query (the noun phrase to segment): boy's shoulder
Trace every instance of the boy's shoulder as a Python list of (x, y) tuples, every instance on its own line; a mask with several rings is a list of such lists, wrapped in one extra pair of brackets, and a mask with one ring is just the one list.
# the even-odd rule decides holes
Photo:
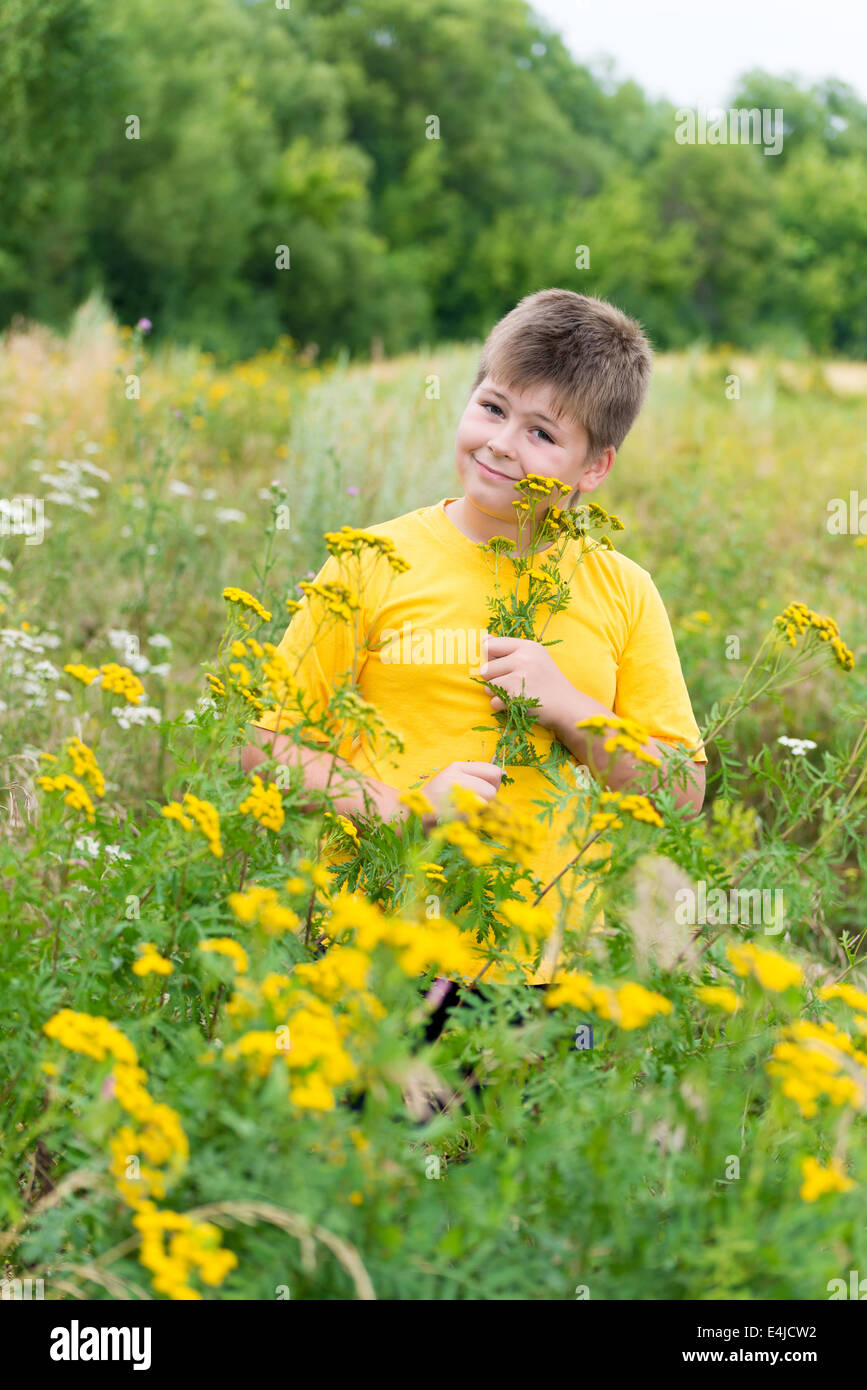
[[(363, 529), (371, 534), (391, 539), (398, 550), (402, 543), (408, 548), (430, 537), (446, 542), (450, 538), (455, 541), (455, 548), (459, 553), (463, 548), (460, 538), (461, 534), (449, 522), (443, 509), (444, 498), (437, 502), (414, 509), (387, 520), (366, 525)], [(636, 595), (654, 586), (650, 572), (622, 551), (598, 546), (583, 555), (582, 563), (590, 563), (595, 566), (601, 582), (611, 583), (632, 595)], [(580, 541), (571, 541), (564, 552), (564, 562), (568, 568), (580, 554)]]
[(623, 580), (633, 586), (645, 586), (648, 581), (653, 582), (650, 572), (622, 551), (614, 548), (608, 549), (601, 546), (593, 550), (593, 554), (597, 559), (599, 564), (606, 567), (610, 573), (619, 575)]
[[(425, 556), (429, 564), (441, 565), (443, 550), (453, 551), (471, 547), (471, 543), (458, 532), (446, 515), (443, 499), (438, 502), (422, 506), (388, 519), (363, 525), (363, 531), (372, 536), (390, 541), (396, 554), (408, 562), (411, 568)], [(376, 565), (375, 552), (368, 552), (366, 565)], [(383, 572), (388, 566), (379, 566)]]
[[(431, 516), (437, 510), (435, 505), (415, 509), (386, 520), (342, 529), (390, 542), (390, 552), (412, 569), (419, 556), (427, 552), (430, 547), (425, 543), (436, 539), (436, 528)], [(364, 592), (366, 604), (375, 608), (384, 591), (396, 582), (400, 590), (401, 573), (384, 561), (383, 553), (377, 546), (369, 545), (356, 552), (361, 570), (353, 582), (360, 582)], [(341, 572), (341, 559), (332, 555), (326, 561), (322, 572), (327, 575), (330, 571)]]
[(380, 522), (367, 524), (361, 529), (372, 534), (397, 541), (401, 537), (409, 537), (416, 536), (430, 528), (436, 513), (443, 503), (440, 502), (417, 508)]
[[(612, 582), (634, 594), (654, 585), (651, 572), (620, 550), (605, 548), (600, 544), (582, 557), (582, 564), (592, 564), (601, 581)], [(582, 542), (574, 541), (575, 554)]]

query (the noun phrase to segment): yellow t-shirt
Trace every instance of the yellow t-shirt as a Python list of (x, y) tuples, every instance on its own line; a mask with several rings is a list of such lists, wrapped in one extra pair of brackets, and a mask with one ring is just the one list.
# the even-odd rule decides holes
[[(328, 556), (315, 583), (342, 582), (360, 594), (355, 623), (324, 615), (322, 601), (303, 599), (278, 647), (305, 693), (319, 709), (352, 673), (361, 694), (404, 741), (404, 753), (389, 753), (363, 736), (343, 740), (338, 753), (356, 768), (404, 792), (456, 760), (491, 761), (500, 731), (484, 686), (472, 681), (484, 657), (480, 643), (490, 617), (485, 597), (494, 595), (493, 560), (460, 531), (445, 512), (448, 498), (364, 530), (388, 538), (411, 567), (401, 575), (369, 549), (358, 559)], [(622, 553), (595, 547), (574, 567), (583, 542), (568, 541), (559, 565), (572, 595), (567, 607), (546, 624), (544, 642), (563, 639), (548, 652), (574, 687), (621, 716), (637, 721), (659, 740), (696, 749), (700, 741), (667, 613), (650, 574)], [(539, 819), (539, 808), (532, 804), (553, 794), (550, 783), (533, 767), (507, 766), (512, 783), (499, 789), (498, 801)], [(559, 843), (571, 816), (555, 812), (542, 850), (531, 863), (546, 886), (578, 851), (579, 843)], [(567, 929), (583, 924), (581, 908), (593, 887), (568, 871), (543, 899)], [(535, 724), (532, 738), (541, 759), (554, 741), (551, 732)], [(497, 560), (501, 593), (515, 567), (507, 556)], [(597, 840), (579, 862), (608, 856), (611, 847)], [(278, 712), (271, 710), (252, 721), (264, 729), (278, 728)], [(296, 721), (287, 710), (279, 712), (280, 730)], [(545, 960), (533, 982), (551, 978)], [(696, 762), (708, 761), (702, 748), (694, 754)], [(537, 611), (543, 624), (549, 610), (541, 607)], [(584, 795), (577, 777), (575, 795)]]

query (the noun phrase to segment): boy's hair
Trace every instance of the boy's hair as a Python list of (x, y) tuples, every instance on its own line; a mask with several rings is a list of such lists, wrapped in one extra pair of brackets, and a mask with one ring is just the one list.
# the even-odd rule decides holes
[(584, 428), (589, 436), (588, 458), (610, 445), (618, 450), (639, 412), (648, 388), (652, 366), (652, 349), (639, 324), (607, 301), (558, 288), (549, 288), (526, 296), (494, 326), (484, 343), (472, 392), (489, 374), (497, 383), (520, 391), (540, 383), (551, 390), (556, 412)]

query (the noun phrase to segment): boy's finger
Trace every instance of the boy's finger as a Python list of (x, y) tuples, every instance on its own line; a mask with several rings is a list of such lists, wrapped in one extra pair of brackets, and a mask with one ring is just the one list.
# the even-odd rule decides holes
[(488, 635), (482, 638), (483, 659), (490, 659), (507, 655), (517, 648), (525, 639), (503, 636)]
[(503, 769), (495, 764), (479, 761), (467, 761), (456, 764), (469, 775), (483, 780), (498, 785), (503, 775)]
[(486, 801), (490, 801), (495, 797), (499, 790), (499, 782), (495, 783), (485, 779), (480, 778), (468, 777), (462, 785), (467, 789), (475, 793), (481, 798)]
[(489, 659), (481, 664), (478, 675), (487, 681), (496, 680), (502, 676), (509, 674), (512, 669), (511, 654), (507, 657), (501, 657), (497, 659)]

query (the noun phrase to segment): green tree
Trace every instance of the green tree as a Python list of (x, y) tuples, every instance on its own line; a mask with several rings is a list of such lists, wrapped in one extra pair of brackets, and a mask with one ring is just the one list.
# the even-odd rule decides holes
[(19, 313), (50, 321), (74, 307), (87, 292), (83, 270), (90, 216), (88, 176), (97, 158), (100, 126), (121, 80), (122, 47), (108, 31), (109, 0), (6, 0), (0, 8), (0, 181), (3, 203), (0, 221), (0, 323)]

